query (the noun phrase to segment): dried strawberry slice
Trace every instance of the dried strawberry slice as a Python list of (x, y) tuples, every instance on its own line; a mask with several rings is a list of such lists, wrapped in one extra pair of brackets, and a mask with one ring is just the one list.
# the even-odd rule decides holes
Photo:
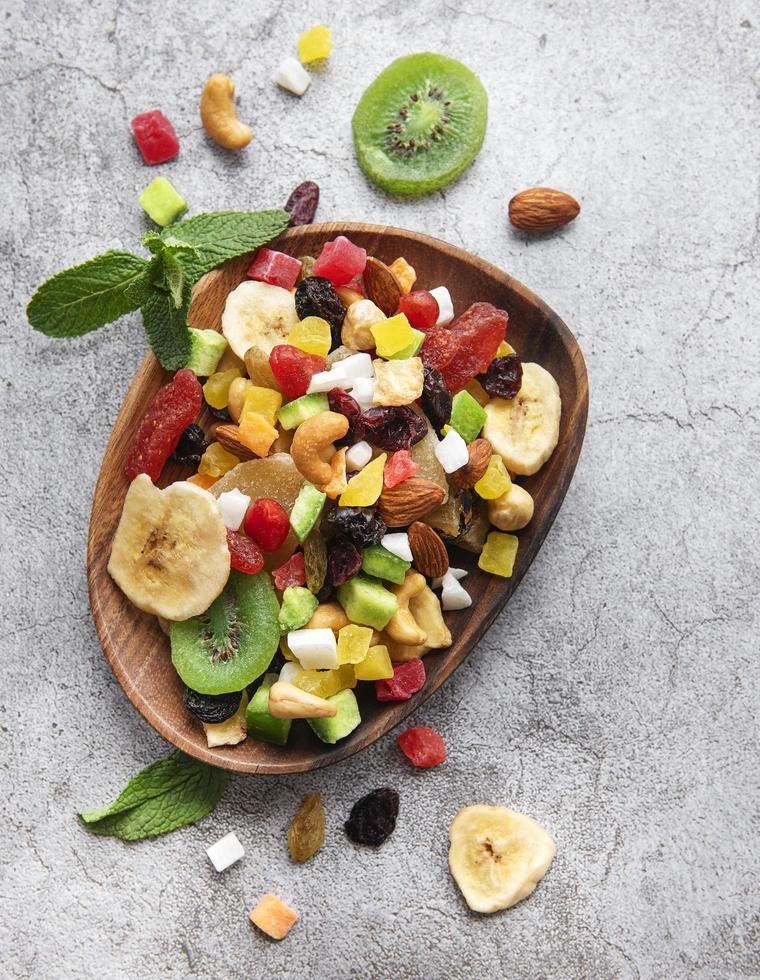
[(420, 351), (420, 356), (425, 366), (441, 371), (455, 358), (459, 349), (460, 341), (458, 336), (445, 327), (440, 326), (431, 328), (427, 333), (425, 340)]
[(275, 345), (270, 354), (269, 361), (271, 369), (285, 396), (290, 400), (306, 394), (310, 382), (313, 375), (326, 370), (326, 358), (306, 353), (291, 345)]
[[(485, 371), (493, 359), (500, 344), (505, 339), (508, 317), (506, 312), (486, 303), (475, 303), (451, 324), (448, 331), (459, 339), (456, 356), (439, 369), (449, 389), (453, 393), (460, 391), (477, 375)], [(426, 337), (430, 340), (432, 330)]]
[(202, 400), (202, 389), (194, 373), (186, 368), (177, 372), (173, 380), (159, 390), (150, 403), (136, 433), (126, 459), (124, 468), (127, 479), (131, 482), (139, 473), (147, 473), (153, 482), (157, 481), (166, 462), (176, 448), (184, 431), (195, 419), (200, 409)]

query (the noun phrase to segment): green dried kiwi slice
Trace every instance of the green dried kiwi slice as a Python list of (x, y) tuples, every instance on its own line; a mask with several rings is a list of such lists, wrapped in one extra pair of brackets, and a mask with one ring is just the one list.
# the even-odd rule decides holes
[(352, 120), (355, 149), (361, 167), (370, 179), (385, 190), (401, 194), (420, 195), (439, 189), (458, 177), (474, 160), (482, 146), (487, 122), (487, 94), (478, 77), (457, 60), (433, 53), (420, 53), (400, 58), (390, 64), (368, 87), (359, 101)]

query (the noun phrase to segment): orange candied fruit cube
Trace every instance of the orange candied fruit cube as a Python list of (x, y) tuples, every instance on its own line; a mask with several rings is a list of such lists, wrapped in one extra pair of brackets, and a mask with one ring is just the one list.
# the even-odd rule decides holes
[(197, 473), (187, 478), (187, 482), (192, 483), (204, 489), (208, 489), (216, 482), (218, 478), (204, 473)]
[(262, 416), (256, 413), (249, 413), (240, 421), (238, 435), (240, 442), (259, 457), (266, 457), (278, 434), (276, 429)]
[(296, 911), (285, 904), (273, 894), (269, 893), (264, 896), (255, 908), (251, 910), (249, 917), (252, 923), (268, 935), (274, 939), (281, 940), (287, 935), (299, 917)]
[(410, 292), (416, 281), (416, 271), (403, 257), (399, 257), (388, 267), (395, 277), (404, 295)]

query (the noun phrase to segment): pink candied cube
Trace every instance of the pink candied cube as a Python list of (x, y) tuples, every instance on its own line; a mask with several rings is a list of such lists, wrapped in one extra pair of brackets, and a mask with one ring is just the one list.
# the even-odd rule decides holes
[(176, 157), (179, 153), (180, 145), (172, 124), (166, 116), (158, 109), (137, 115), (132, 119), (131, 124), (137, 144), (145, 162), (150, 165), (163, 163)]
[(355, 245), (344, 236), (339, 236), (332, 241), (325, 243), (321, 252), (314, 265), (312, 275), (326, 278), (336, 286), (346, 285), (363, 272), (366, 265), (367, 255), (366, 250)]
[(397, 486), (418, 472), (419, 466), (413, 459), (409, 450), (398, 450), (390, 456), (385, 465), (384, 470), (384, 486), (389, 489)]
[(394, 674), (392, 678), (375, 681), (377, 701), (396, 701), (407, 700), (424, 686), (426, 673), (423, 661), (419, 659), (409, 659), (411, 660), (393, 664)]
[(266, 248), (260, 248), (254, 258), (246, 273), (248, 278), (260, 281), (290, 289), (294, 287), (302, 266), (301, 261), (284, 253)]

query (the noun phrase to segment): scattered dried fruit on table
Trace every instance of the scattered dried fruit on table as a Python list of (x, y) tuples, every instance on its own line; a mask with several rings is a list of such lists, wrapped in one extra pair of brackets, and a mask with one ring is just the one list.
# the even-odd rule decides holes
[(347, 836), (355, 843), (373, 846), (378, 846), (385, 842), (395, 829), (399, 807), (399, 794), (388, 786), (374, 790), (359, 799), (353, 806), (348, 820), (344, 825)]
[(431, 728), (424, 726), (419, 726), (407, 729), (397, 737), (396, 741), (402, 751), (415, 766), (423, 768), (430, 768), (440, 764), (446, 760), (446, 750), (443, 738)]
[(206, 849), (207, 856), (218, 873), (225, 870), (244, 856), (244, 849), (236, 835), (231, 832)]
[(200, 409), (202, 398), (201, 386), (193, 373), (188, 370), (177, 371), (172, 381), (160, 388), (149, 404), (134, 437), (124, 465), (125, 475), (130, 482), (140, 473), (147, 473), (154, 482), (158, 479), (166, 462), (176, 448), (184, 431), (195, 419)]
[(309, 794), (291, 821), (287, 834), (288, 846), (291, 858), (297, 862), (304, 862), (313, 856), (323, 845), (325, 834), (325, 813), (321, 793), (315, 792)]
[(277, 69), (274, 78), (275, 82), (283, 88), (298, 96), (302, 96), (308, 88), (311, 82), (311, 78), (296, 58), (290, 56), (283, 59)]
[(288, 906), (271, 893), (264, 896), (255, 908), (251, 910), (249, 917), (252, 923), (272, 938), (278, 940), (284, 939), (298, 919), (298, 915), (296, 911)]
[(187, 211), (188, 203), (167, 178), (157, 177), (148, 184), (141, 193), (138, 199), (139, 203), (148, 216), (157, 224), (162, 227), (169, 225)]
[(332, 38), (330, 29), (324, 25), (316, 25), (300, 35), (298, 40), (297, 47), (299, 59), (304, 64), (309, 64), (329, 57), (332, 51)]
[(513, 225), (521, 230), (537, 233), (552, 231), (571, 222), (580, 213), (580, 204), (567, 193), (544, 187), (537, 187), (525, 190), (517, 194), (510, 200), (508, 208), (509, 218)]
[[(319, 198), (319, 187), (314, 181), (304, 181), (292, 191), (283, 209), (291, 215), (290, 226), (300, 226), (312, 223), (318, 206)], [(311, 275), (311, 271), (316, 260), (311, 258), (310, 267), (306, 275)], [(302, 259), (302, 263), (306, 266)]]
[(169, 161), (178, 155), (180, 146), (173, 126), (167, 117), (159, 110), (153, 110), (145, 113), (139, 114), (132, 119), (131, 126), (139, 149), (145, 162), (151, 166)]

